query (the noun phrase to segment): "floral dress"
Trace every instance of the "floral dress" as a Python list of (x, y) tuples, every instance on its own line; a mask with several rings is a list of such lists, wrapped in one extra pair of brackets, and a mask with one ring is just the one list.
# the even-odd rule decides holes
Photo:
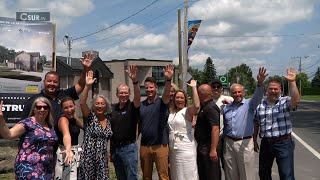
[(53, 127), (48, 130), (38, 123), (32, 118), (27, 118), (18, 122), (24, 127), (26, 131), (20, 138), (18, 146), (19, 150), (15, 162), (15, 167), (16, 179), (35, 179), (44, 180), (53, 179), (54, 177), (55, 153), (55, 149), (58, 139), (55, 132)]
[(108, 152), (107, 150), (108, 146), (108, 142), (112, 135), (111, 126), (109, 121), (110, 117), (107, 115), (107, 126), (104, 130), (95, 114), (92, 111), (87, 118), (84, 118), (84, 132), (83, 151), (80, 157), (80, 170), (79, 179), (84, 180), (109, 180), (108, 159)]

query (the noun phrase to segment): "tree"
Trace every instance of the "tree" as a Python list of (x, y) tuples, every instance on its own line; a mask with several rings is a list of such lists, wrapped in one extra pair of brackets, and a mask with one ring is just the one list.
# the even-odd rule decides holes
[(39, 62), (43, 64), (43, 65), (46, 64), (47, 60), (47, 57), (45, 55), (41, 55), (43, 56), (40, 56), (40, 58)]
[(15, 50), (11, 49), (10, 50), (5, 47), (0, 45), (0, 63), (4, 63), (7, 59), (8, 60), (15, 58), (16, 53)]
[(311, 82), (311, 87), (314, 88), (320, 88), (320, 68), (319, 66)]
[(255, 89), (255, 84), (256, 84), (254, 79), (252, 76), (252, 72), (250, 68), (250, 67), (245, 64), (242, 64), (240, 65), (230, 69), (228, 75), (229, 73), (229, 81), (231, 84), (236, 83), (243, 85), (248, 95), (253, 94), (253, 93)]
[(201, 84), (202, 80), (201, 79), (203, 72), (202, 70), (197, 69), (190, 67), (189, 66), (188, 71), (192, 77), (193, 79), (197, 80), (198, 84)]
[(212, 60), (210, 57), (208, 57), (204, 66), (204, 69), (202, 74), (201, 81), (202, 85), (204, 83), (209, 83), (214, 79), (216, 78), (216, 70)]

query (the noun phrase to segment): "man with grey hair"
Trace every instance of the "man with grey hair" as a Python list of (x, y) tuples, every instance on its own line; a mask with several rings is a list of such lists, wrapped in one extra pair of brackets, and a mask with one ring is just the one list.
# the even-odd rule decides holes
[(245, 94), (244, 87), (240, 84), (233, 84), (230, 89), (231, 89), (231, 95), (234, 99), (233, 103), (228, 104), (223, 108), (224, 126), (224, 149), (223, 153), (224, 159), (225, 173), (226, 179), (233, 180), (255, 180), (254, 163), (254, 145), (252, 137), (254, 129), (253, 124), (254, 113), (256, 108), (259, 104), (263, 97), (263, 83), (267, 75), (265, 67), (261, 67), (257, 76), (257, 80), (258, 82), (257, 87), (252, 98), (246, 99), (244, 98)]

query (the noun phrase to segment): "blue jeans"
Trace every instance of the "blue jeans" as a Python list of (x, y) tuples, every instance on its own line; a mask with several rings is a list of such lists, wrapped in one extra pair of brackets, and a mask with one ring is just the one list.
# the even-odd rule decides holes
[(292, 138), (288, 138), (288, 139), (281, 140), (277, 142), (269, 142), (266, 140), (262, 139), (261, 141), (259, 159), (259, 175), (261, 180), (271, 180), (272, 178), (271, 174), (272, 172), (272, 168), (274, 159), (276, 159), (277, 164), (280, 178), (280, 180), (293, 180), (295, 179), (294, 174), (294, 153), (295, 143)]
[(133, 143), (119, 147), (113, 148), (111, 148), (111, 156), (115, 169), (116, 175), (118, 180), (137, 180), (139, 179), (138, 174), (138, 156), (137, 145), (136, 143)]

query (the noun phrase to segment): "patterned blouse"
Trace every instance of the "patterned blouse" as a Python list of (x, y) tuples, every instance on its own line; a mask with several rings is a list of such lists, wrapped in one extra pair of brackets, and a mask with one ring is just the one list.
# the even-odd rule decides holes
[(80, 157), (80, 170), (79, 179), (86, 180), (109, 180), (108, 159), (108, 153), (107, 149), (108, 145), (108, 141), (112, 135), (111, 126), (109, 121), (110, 117), (106, 115), (107, 122), (107, 126), (104, 130), (94, 112), (91, 112), (88, 117), (84, 118), (84, 132), (83, 151)]
[(37, 179), (44, 180), (53, 179), (54, 175), (55, 155), (55, 148), (57, 144), (58, 139), (55, 132), (53, 127), (48, 130), (38, 123), (32, 118), (27, 118), (20, 121), (19, 123), (24, 127), (26, 131), (21, 137), (18, 145), (19, 149), (15, 162), (15, 167), (16, 179)]

